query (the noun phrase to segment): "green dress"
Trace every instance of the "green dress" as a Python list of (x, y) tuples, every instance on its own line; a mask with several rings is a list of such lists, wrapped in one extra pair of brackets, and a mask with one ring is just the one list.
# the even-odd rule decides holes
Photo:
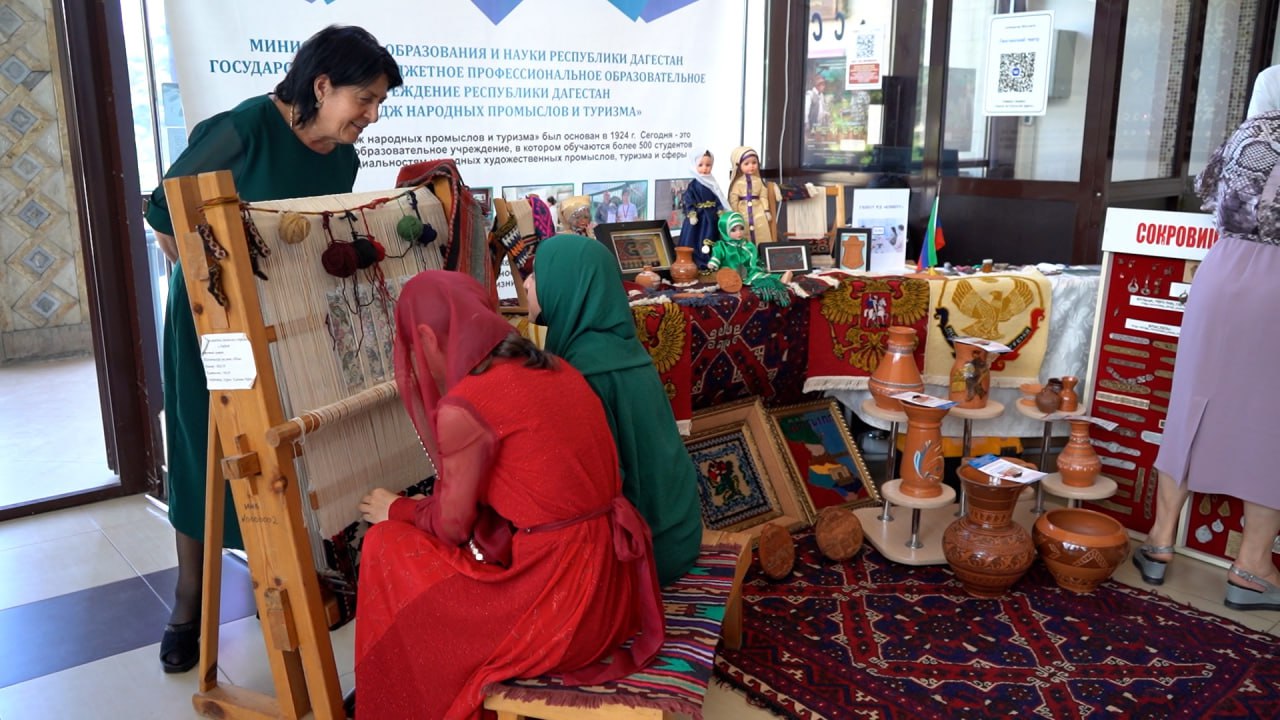
[(616, 260), (602, 244), (580, 236), (561, 234), (540, 242), (534, 264), (537, 297), (547, 329), (546, 348), (580, 371), (602, 401), (617, 446), (625, 496), (647, 521), (652, 534), (659, 581), (664, 586), (684, 575), (695, 563), (701, 544), (702, 528), (696, 470), (682, 440), (666, 392), (649, 355), (636, 337), (633, 315), (629, 307)]
[[(231, 170), (240, 198), (252, 202), (351, 192), (360, 163), (354, 147), (342, 144), (326, 155), (311, 150), (299, 140), (268, 95), (248, 99), (230, 111), (213, 116), (194, 127), (187, 149), (176, 159), (164, 177), (177, 177), (219, 170)], [(199, 352), (198, 339), (181, 270), (176, 267), (172, 273), (163, 336), (164, 401), (168, 451), (168, 494), (170, 519), (177, 531), (203, 540), (208, 432), (208, 391)], [(174, 234), (162, 186), (152, 193), (145, 218), (156, 231)], [(223, 543), (226, 547), (243, 548), (243, 542), (229, 493)]]

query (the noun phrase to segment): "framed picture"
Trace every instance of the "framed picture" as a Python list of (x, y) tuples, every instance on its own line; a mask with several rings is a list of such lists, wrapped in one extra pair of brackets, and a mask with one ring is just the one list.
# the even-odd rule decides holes
[(596, 238), (613, 253), (623, 274), (628, 277), (638, 273), (647, 265), (655, 270), (664, 270), (669, 268), (674, 258), (673, 244), (669, 228), (665, 220), (655, 220), (623, 223), (608, 223), (597, 225), (595, 229)]
[(717, 407), (697, 413), (692, 418), (692, 434), (685, 442), (698, 473), (698, 487), (704, 527), (711, 529), (744, 532), (754, 537), (767, 522), (774, 521), (793, 531), (812, 524), (815, 512), (797, 477), (790, 468), (779, 436), (770, 429), (768, 417), (758, 399)]
[(759, 246), (760, 255), (766, 270), (772, 273), (782, 273), (787, 271), (806, 272), (810, 270), (810, 248), (808, 244), (800, 242), (792, 243), (775, 242), (763, 244)]
[(853, 227), (842, 227), (837, 229), (836, 234), (835, 246), (831, 251), (835, 255), (839, 269), (850, 270), (867, 271), (872, 232), (871, 228)]
[(493, 187), (479, 187), (481, 188), (472, 187), (470, 190), (473, 197), (485, 215), (488, 216), (493, 213), (492, 201), (493, 193), (492, 195)]
[(849, 433), (836, 402), (824, 399), (770, 410), (769, 417), (773, 430), (786, 450), (786, 458), (796, 476), (800, 479), (812, 507), (817, 511), (830, 506), (869, 505), (880, 501), (880, 497), (866, 465)]

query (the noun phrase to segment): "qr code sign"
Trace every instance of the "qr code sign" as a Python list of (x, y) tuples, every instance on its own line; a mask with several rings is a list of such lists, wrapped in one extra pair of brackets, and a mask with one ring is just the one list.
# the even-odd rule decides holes
[(1017, 52), (1015, 53), (1001, 53), (1000, 58), (1000, 64), (998, 86), (999, 92), (1011, 92), (1018, 93), (1031, 92), (1036, 69), (1035, 64), (1035, 53), (1029, 52)]
[(877, 39), (875, 34), (871, 33), (862, 33), (855, 36), (854, 53), (854, 58), (858, 60), (874, 60), (877, 56)]

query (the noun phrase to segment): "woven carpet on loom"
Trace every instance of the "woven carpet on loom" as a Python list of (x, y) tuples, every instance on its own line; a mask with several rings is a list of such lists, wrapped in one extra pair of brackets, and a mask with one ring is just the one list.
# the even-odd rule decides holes
[(1078, 595), (1058, 588), (1040, 561), (1001, 599), (979, 599), (966, 594), (947, 566), (910, 567), (889, 562), (869, 547), (848, 563), (830, 563), (819, 555), (811, 533), (797, 537), (797, 572), (785, 583), (770, 583), (753, 567), (744, 584), (744, 642), (741, 651), (722, 651), (717, 658), (717, 674), (761, 705), (794, 718), (918, 719), (923, 718), (1207, 718), (1272, 719), (1280, 717), (1280, 639), (1140, 590), (1109, 581), (1090, 594)]

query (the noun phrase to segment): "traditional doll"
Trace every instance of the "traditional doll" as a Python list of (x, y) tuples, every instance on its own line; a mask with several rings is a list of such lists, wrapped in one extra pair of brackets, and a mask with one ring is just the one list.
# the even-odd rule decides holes
[(738, 212), (728, 211), (720, 216), (718, 226), (721, 238), (713, 247), (707, 269), (714, 271), (724, 267), (737, 270), (743, 281), (762, 300), (775, 302), (786, 307), (790, 302), (789, 292), (784, 282), (761, 267), (757, 247), (746, 236), (746, 222)]
[(583, 236), (590, 237), (592, 222), (591, 206), (590, 199), (586, 196), (572, 196), (559, 203), (561, 226), (564, 232), (572, 233)]
[(694, 259), (700, 269), (706, 269), (712, 248), (718, 236), (717, 227), (719, 213), (728, 208), (728, 200), (712, 174), (714, 159), (710, 151), (704, 151), (691, 156), (693, 179), (682, 194), (682, 205), (685, 217), (678, 240), (678, 246), (695, 248)]
[(728, 209), (738, 212), (745, 219), (748, 239), (757, 244), (775, 241), (775, 213), (778, 200), (775, 187), (765, 182), (759, 174), (759, 157), (756, 151), (747, 147), (737, 147), (731, 155), (734, 168), (728, 192)]

